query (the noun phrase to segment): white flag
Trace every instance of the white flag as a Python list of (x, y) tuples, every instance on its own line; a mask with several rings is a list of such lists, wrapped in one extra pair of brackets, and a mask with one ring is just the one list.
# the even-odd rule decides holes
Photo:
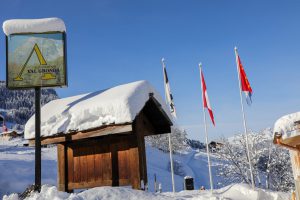
[(176, 117), (177, 119), (176, 111), (174, 103), (174, 101), (171, 91), (169, 81), (167, 74), (166, 67), (165, 68), (164, 58), (162, 58), (163, 70), (164, 78), (165, 94), (166, 99), (170, 109), (171, 113), (175, 119)]

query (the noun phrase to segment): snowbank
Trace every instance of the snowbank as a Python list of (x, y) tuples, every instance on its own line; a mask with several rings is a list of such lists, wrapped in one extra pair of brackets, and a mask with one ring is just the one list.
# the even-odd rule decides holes
[[(41, 112), (42, 119), (41, 120), (41, 136), (49, 136), (61, 133), (65, 134), (75, 130), (78, 131), (86, 130), (99, 127), (110, 124), (120, 124), (129, 123), (133, 121), (138, 113), (139, 113), (149, 99), (149, 93), (153, 93), (155, 99), (159, 101), (163, 108), (171, 120), (172, 118), (166, 106), (163, 102), (161, 97), (147, 81), (138, 81), (118, 86), (105, 90), (66, 98), (54, 100), (42, 107)], [(35, 118), (33, 115), (25, 125), (25, 139), (32, 139), (35, 135)]]
[[(43, 185), (40, 193), (32, 193), (26, 200), (35, 200), (39, 199), (50, 200), (56, 199), (57, 200), (67, 199), (72, 200), (98, 199), (105, 200), (118, 200), (122, 199), (131, 200), (170, 200), (168, 199), (179, 200), (190, 199), (205, 200), (209, 199), (214, 200), (226, 200), (224, 199), (233, 200), (284, 200), (288, 199), (289, 195), (285, 193), (275, 192), (268, 191), (260, 189), (252, 190), (248, 185), (244, 184), (235, 184), (216, 190), (211, 195), (210, 191), (202, 191), (198, 190), (190, 191), (183, 191), (176, 193), (169, 192), (167, 193), (153, 193), (141, 191), (123, 187), (99, 187), (87, 190), (77, 194), (75, 193), (70, 194), (63, 192), (57, 191), (57, 188), (55, 186)], [(18, 198), (16, 194), (11, 194), (11, 195), (3, 197), (4, 200), (17, 200)]]
[(291, 113), (293, 114), (286, 115), (280, 118), (275, 122), (274, 129), (274, 134), (276, 133), (281, 134), (283, 139), (284, 139), (298, 135), (297, 131), (295, 131), (294, 121), (295, 122), (300, 120), (300, 112), (295, 112), (297, 113)]
[(39, 33), (55, 31), (61, 32), (65, 32), (66, 28), (64, 23), (61, 19), (57, 18), (45, 18), (41, 19), (16, 19), (8, 20), (3, 23), (3, 30), (6, 35), (8, 35), (18, 33)]

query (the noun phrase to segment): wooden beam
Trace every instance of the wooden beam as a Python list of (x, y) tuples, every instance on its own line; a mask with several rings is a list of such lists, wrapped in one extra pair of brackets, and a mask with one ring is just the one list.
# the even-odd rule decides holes
[(112, 174), (112, 186), (119, 186), (119, 171), (118, 154), (118, 145), (120, 144), (116, 143), (112, 143), (110, 144), (111, 158)]
[(149, 120), (147, 119), (146, 115), (142, 112), (140, 112), (135, 121), (133, 124), (134, 124), (134, 134), (136, 135), (137, 139), (138, 148), (139, 154), (139, 160), (140, 166), (139, 164), (140, 176), (140, 181), (143, 180), (145, 186), (147, 183), (148, 185), (147, 172), (146, 156), (145, 145), (144, 136), (148, 134), (149, 135), (151, 135), (152, 131), (154, 131), (153, 127)]
[(73, 189), (78, 189), (89, 188), (103, 186), (111, 186), (112, 184), (112, 180), (96, 180), (98, 181), (88, 182), (74, 183), (70, 183), (68, 184), (68, 188)]
[(129, 151), (129, 159), (130, 177), (130, 181), (133, 189), (141, 189), (140, 180), (140, 169), (139, 171), (140, 166), (139, 159), (139, 154), (138, 147), (131, 147)]
[[(66, 176), (67, 183), (74, 182), (74, 163), (73, 150), (69, 145), (66, 150), (67, 150), (67, 155), (66, 159), (67, 167), (66, 165), (67, 171), (67, 178)], [(68, 188), (67, 187), (68, 191), (66, 192), (74, 192)], [(68, 187), (68, 184), (67, 185)]]
[(61, 144), (58, 144), (57, 147), (58, 163), (57, 161), (58, 175), (58, 190), (61, 191), (65, 191), (65, 193), (68, 189), (67, 187), (66, 168), (66, 149), (65, 145)]
[(300, 144), (300, 135), (298, 135), (296, 136), (284, 139), (281, 139), (281, 143), (282, 143), (292, 146), (297, 147), (295, 146)]
[[(113, 185), (113, 181), (111, 180), (98, 180), (94, 181), (87, 182), (75, 183), (71, 182), (68, 184), (68, 188), (73, 189), (77, 189), (90, 188), (102, 186), (111, 186)], [(130, 180), (128, 179), (119, 179), (119, 186), (123, 186), (130, 185)]]
[[(128, 124), (124, 125), (113, 125), (99, 128), (90, 130), (67, 134), (59, 136), (57, 136), (45, 137), (41, 138), (41, 143), (42, 145), (53, 144), (64, 143), (62, 142), (72, 141), (89, 138), (96, 137), (113, 134), (131, 134), (132, 132), (132, 126), (131, 124)], [(35, 140), (33, 140), (35, 139), (29, 140), (29, 146), (34, 146)]]

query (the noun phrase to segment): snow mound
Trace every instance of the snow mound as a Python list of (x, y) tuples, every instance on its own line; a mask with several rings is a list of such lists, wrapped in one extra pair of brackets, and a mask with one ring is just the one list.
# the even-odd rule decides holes
[(14, 34), (19, 33), (39, 33), (56, 31), (61, 32), (65, 32), (66, 30), (65, 24), (64, 24), (63, 20), (62, 20), (58, 18), (45, 18), (41, 19), (18, 19), (6, 20), (3, 24), (3, 30), (6, 35)]
[[(74, 131), (81, 131), (100, 127), (104, 125), (131, 123), (144, 106), (149, 99), (149, 93), (153, 93), (156, 100), (160, 102), (164, 110), (168, 115), (170, 119), (172, 119), (170, 114), (160, 95), (155, 90), (147, 81), (138, 81), (122, 85), (121, 85), (105, 90), (71, 97), (54, 100), (43, 106), (41, 110), (41, 136), (49, 136), (61, 133), (65, 134)], [(32, 139), (35, 135), (35, 116), (32, 116), (25, 125), (25, 139)]]
[(299, 121), (300, 119), (300, 112), (296, 112), (296, 113), (289, 114), (284, 116), (280, 118), (275, 122), (274, 129), (274, 134), (276, 133), (281, 134), (283, 139), (284, 139), (295, 136), (298, 133), (295, 130), (294, 122)]
[[(176, 193), (169, 192), (165, 193), (153, 193), (141, 191), (123, 187), (98, 187), (84, 191), (80, 193), (74, 193), (70, 194), (63, 192), (58, 191), (56, 187), (48, 185), (43, 185), (40, 193), (32, 192), (30, 196), (25, 199), (27, 200), (36, 200), (40, 199), (47, 200), (61, 200), (65, 199), (72, 200), (91, 200), (95, 199), (104, 200), (117, 200), (121, 199), (132, 200), (182, 200), (186, 199), (209, 200), (207, 199), (214, 200), (284, 200), (289, 199), (289, 195), (285, 193), (277, 192), (273, 192), (260, 189), (252, 190), (250, 189), (249, 185), (243, 184), (235, 184), (217, 190), (216, 189), (212, 195), (210, 191), (202, 191), (198, 190), (188, 191), (183, 191)], [(3, 200), (18, 200), (18, 196), (15, 194), (11, 194), (11, 195), (3, 197)]]

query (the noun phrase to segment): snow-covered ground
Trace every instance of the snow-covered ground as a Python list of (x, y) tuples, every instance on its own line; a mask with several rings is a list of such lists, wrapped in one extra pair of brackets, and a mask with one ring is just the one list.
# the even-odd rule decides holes
[[(231, 199), (252, 200), (256, 199), (277, 200), (284, 200), (288, 199), (288, 195), (283, 193), (268, 192), (260, 189), (253, 191), (246, 185), (242, 184), (232, 185), (216, 190), (212, 196), (209, 191), (199, 191), (200, 185), (209, 188), (209, 183), (206, 154), (202, 152), (197, 152), (192, 150), (179, 154), (174, 155), (174, 159), (181, 164), (185, 174), (194, 177), (195, 181), (195, 191), (183, 191), (183, 176), (175, 175), (176, 192), (174, 195), (171, 191), (171, 178), (170, 173), (167, 169), (169, 159), (169, 155), (147, 145), (147, 159), (149, 188), (149, 192), (136, 191), (129, 188), (121, 188), (103, 187), (87, 190), (77, 194), (70, 194), (58, 192), (56, 188), (57, 167), (56, 156), (56, 148), (42, 148), (42, 184), (48, 184), (43, 186), (42, 194), (32, 194), (32, 199), (147, 199)], [(22, 192), (26, 187), (34, 182), (34, 148), (20, 146), (23, 141), (19, 139), (11, 141), (0, 141), (0, 197), (7, 194)], [(156, 174), (157, 182), (161, 183), (163, 193), (159, 194), (154, 194), (154, 174)], [(219, 161), (212, 156), (213, 175), (215, 173), (216, 165)], [(217, 187), (217, 183), (222, 180), (214, 176), (215, 189)], [(14, 199), (15, 195), (11, 195), (9, 199)]]
[[(0, 198), (5, 194), (13, 192), (22, 192), (28, 186), (34, 182), (34, 148), (28, 147), (23, 147), (22, 145), (24, 141), (20, 139), (13, 140), (9, 141), (5, 141), (0, 139)], [(57, 162), (56, 161), (56, 148), (42, 148), (42, 179), (43, 177), (42, 183), (46, 184), (56, 185)]]
[[(268, 191), (260, 189), (254, 190), (250, 190), (249, 185), (243, 184), (234, 184), (214, 191), (213, 194), (208, 190), (204, 191), (199, 190), (187, 191), (181, 191), (176, 193), (168, 192), (160, 193), (146, 192), (123, 187), (100, 187), (94, 188), (78, 193), (69, 194), (64, 192), (59, 192), (55, 186), (43, 185), (40, 193), (33, 193), (26, 199), (31, 200), (36, 200), (40, 199), (47, 200), (58, 200), (62, 199), (79, 200), (84, 200), (86, 199), (91, 200), (95, 199), (100, 200), (119, 200), (121, 199), (132, 200), (183, 200), (188, 199), (193, 200), (288, 200), (289, 198), (287, 194)], [(9, 196), (4, 196), (3, 200), (17, 200), (18, 198), (17, 194), (13, 194)]]
[[(173, 155), (173, 159), (181, 164), (186, 176), (190, 176), (194, 178), (195, 189), (198, 189), (202, 186), (209, 189), (209, 180), (207, 162), (207, 155), (203, 152), (197, 152), (193, 150), (188, 151), (181, 154), (177, 154)], [(166, 170), (168, 165), (169, 159), (169, 153), (164, 153), (158, 149), (147, 146), (146, 150), (147, 152), (147, 164), (149, 187), (149, 191), (154, 191), (154, 173), (157, 177), (157, 181), (161, 183), (163, 191), (172, 191), (171, 177), (170, 172)], [(218, 161), (213, 155), (211, 160), (212, 164), (212, 171), (214, 178), (214, 187), (217, 188), (217, 183), (222, 180), (218, 177), (214, 176), (216, 171), (216, 165)], [(175, 181), (176, 191), (180, 191), (183, 190), (183, 176), (175, 175)]]

